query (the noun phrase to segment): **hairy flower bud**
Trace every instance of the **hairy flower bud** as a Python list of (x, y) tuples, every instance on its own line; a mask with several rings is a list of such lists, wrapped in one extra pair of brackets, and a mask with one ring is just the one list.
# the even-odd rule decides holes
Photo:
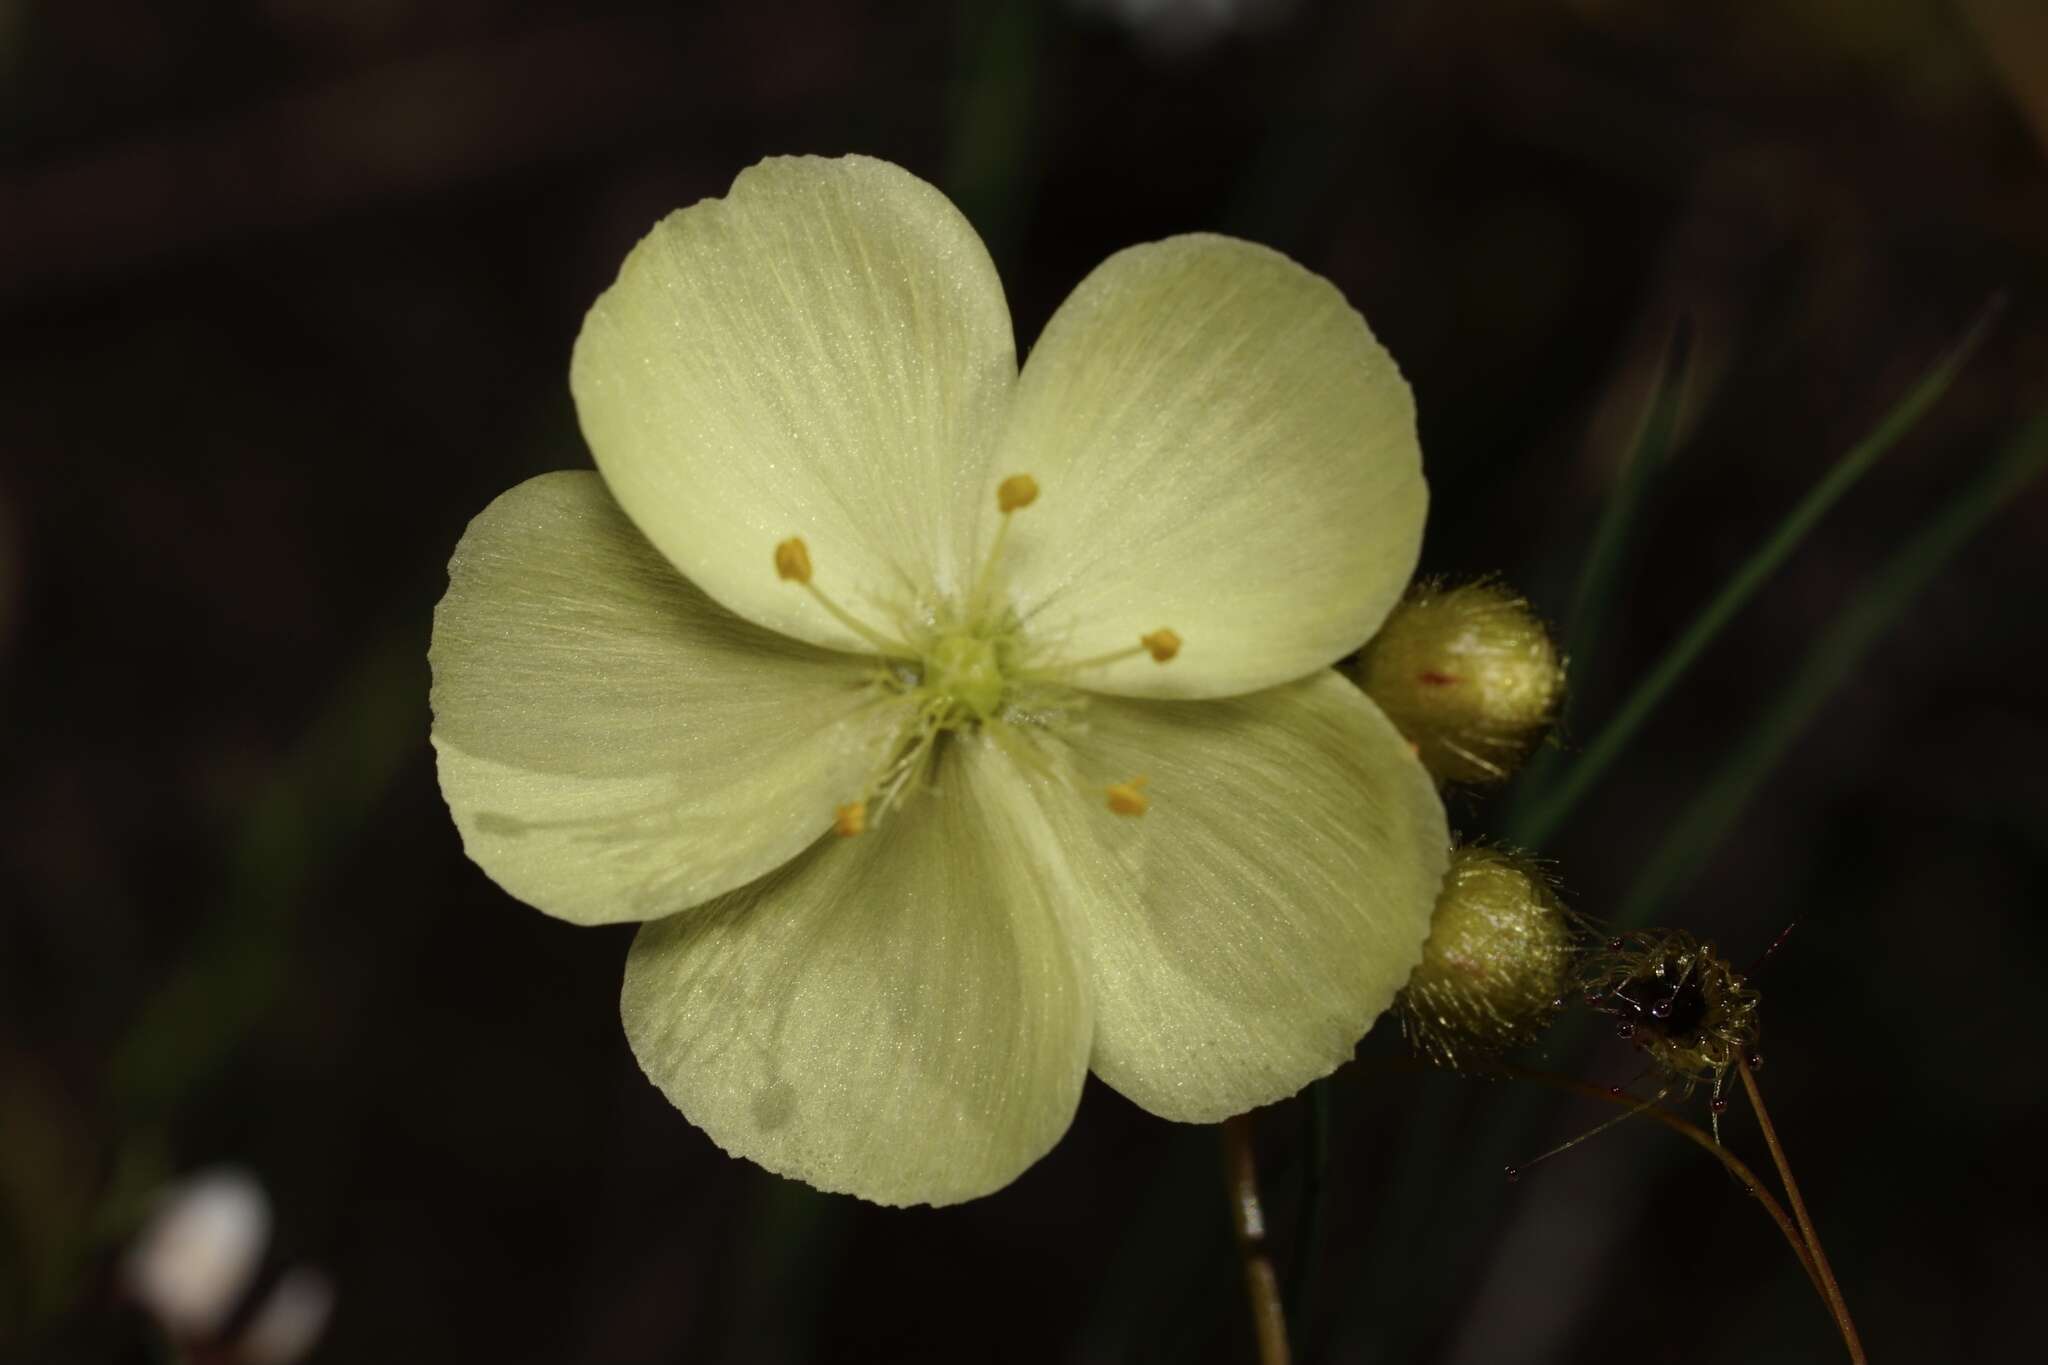
[(1397, 999), (1404, 1034), (1417, 1050), (1441, 1066), (1468, 1068), (1535, 1040), (1554, 1017), (1569, 986), (1580, 935), (1545, 877), (1525, 859), (1494, 849), (1466, 845), (1453, 850), (1421, 961)]
[(1563, 687), (1564, 669), (1545, 627), (1521, 597), (1497, 583), (1485, 581), (1454, 587), (1426, 579), (1412, 588), (1353, 666), (1353, 677), (1413, 745), (1427, 768), (1442, 781), (1482, 785), (1503, 780), (1514, 771), (1551, 719)]

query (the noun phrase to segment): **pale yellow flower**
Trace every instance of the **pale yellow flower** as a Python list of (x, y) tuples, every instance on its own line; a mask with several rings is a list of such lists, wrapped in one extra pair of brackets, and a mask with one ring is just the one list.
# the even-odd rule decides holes
[(1426, 505), (1411, 399), (1391, 360), (1333, 286), (1273, 251), (1218, 236), (1184, 236), (1115, 254), (1066, 300), (1019, 373), (1006, 303), (986, 250), (953, 205), (909, 173), (870, 158), (770, 160), (740, 175), (728, 196), (672, 214), (636, 247), (583, 326), (571, 386), (599, 472), (543, 475), (501, 496), (467, 530), (434, 624), (434, 737), (443, 789), (470, 855), (512, 895), (576, 924), (645, 920), (627, 962), (621, 1009), (630, 1045), (652, 1081), (720, 1146), (786, 1175), (886, 1203), (949, 1203), (998, 1189), (1049, 1149), (1069, 1124), (1087, 1071), (1164, 1118), (1209, 1122), (1285, 1096), (1344, 1061), (1420, 959), (1449, 844), (1432, 782), (1381, 712), (1329, 667), (1372, 634), (1412, 574)]

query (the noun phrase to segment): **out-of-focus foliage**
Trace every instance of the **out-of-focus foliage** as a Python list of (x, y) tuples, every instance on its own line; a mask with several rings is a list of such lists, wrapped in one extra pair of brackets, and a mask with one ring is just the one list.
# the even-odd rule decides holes
[[(467, 517), (524, 475), (583, 462), (565, 377), (580, 318), (646, 227), (771, 151), (872, 152), (940, 183), (992, 245), (1024, 346), (1077, 278), (1115, 246), (1205, 227), (1268, 241), (1334, 281), (1369, 318), (1417, 392), (1432, 502), (1427, 572), (1501, 575), (1569, 633), (1574, 586), (1680, 317), (1694, 338), (1669, 455), (1644, 493), (1594, 668), (1577, 672), (1558, 761), (1567, 764), (1732, 572), (2001, 289), (2007, 313), (1939, 404), (1791, 553), (1549, 840), (1576, 909), (1611, 914), (1668, 832), (1848, 619), (1855, 657), (1776, 752), (1771, 775), (1660, 895), (1656, 916), (1746, 962), (1796, 916), (1803, 928), (1760, 977), (1771, 1102), (1866, 1338), (1885, 1359), (1997, 1358), (2033, 1342), (2043, 1249), (2011, 1208), (2037, 1202), (2048, 1050), (2031, 964), (2043, 956), (2048, 758), (2036, 592), (2048, 510), (2037, 491), (2011, 501), (1874, 631), (1858, 604), (2039, 403), (2048, 366), (2048, 34), (2009, 0), (1294, 4), (1190, 42), (1153, 42), (1102, 6), (286, 0), (6, 0), (0, 32), (0, 1337), (62, 1360), (114, 1359), (142, 1336), (113, 1306), (112, 1256), (160, 1179), (225, 1159), (258, 1171), (276, 1204), (277, 1256), (333, 1273), (330, 1359), (1244, 1359), (1248, 1351), (1210, 1131), (1160, 1124), (1096, 1087), (1059, 1150), (1004, 1193), (951, 1212), (883, 1213), (788, 1186), (719, 1154), (639, 1076), (612, 1014), (627, 937), (522, 915), (464, 859), (435, 794), (425, 738), (425, 618)], [(1478, 1161), (1515, 1090), (1378, 1069), (1386, 1028), (1333, 1084), (1321, 1252), (1300, 1351), (1307, 1360), (1595, 1361), (1823, 1358), (1835, 1348), (1802, 1276), (1720, 1170), (1643, 1125), (1625, 1125), (1505, 1187)], [(1289, 1247), (1305, 1131), (1287, 1106), (1259, 1129), (1278, 1246)], [(1547, 1060), (1606, 1085), (1634, 1074), (1628, 1048), (1612, 1042)], [(1522, 1158), (1602, 1117), (1541, 1101)], [(1453, 810), (1467, 834), (1488, 833), (1514, 789)], [(1755, 1157), (1754, 1129), (1731, 1113), (1728, 1141)]]

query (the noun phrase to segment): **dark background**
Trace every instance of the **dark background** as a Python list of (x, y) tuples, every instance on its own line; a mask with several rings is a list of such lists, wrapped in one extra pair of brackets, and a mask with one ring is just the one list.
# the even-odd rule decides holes
[[(1581, 910), (1611, 915), (1681, 811), (1893, 553), (2037, 409), (2048, 372), (2048, 19), (2024, 0), (1127, 5), (1222, 19), (1133, 27), (1113, 5), (767, 3), (704, 8), (465, 0), (0, 0), (0, 1347), (50, 1361), (135, 1359), (143, 1324), (112, 1311), (111, 1250), (157, 1180), (218, 1159), (254, 1167), (278, 1203), (281, 1253), (326, 1267), (340, 1288), (325, 1361), (1249, 1360), (1213, 1132), (1158, 1122), (1092, 1082), (1071, 1135), (1009, 1190), (955, 1210), (892, 1212), (810, 1192), (723, 1157), (638, 1076), (614, 1012), (628, 930), (571, 929), (511, 902), (463, 858), (425, 746), (427, 617), (466, 518), (532, 472), (587, 465), (564, 381), (579, 317), (647, 226), (767, 153), (865, 150), (946, 188), (988, 238), (1026, 343), (1090, 266), (1130, 242), (1208, 228), (1274, 243), (1338, 283), (1412, 378), (1434, 494), (1426, 569), (1502, 573), (1559, 618), (1676, 321), (1694, 329), (1682, 441), (1650, 503), (1605, 650), (1581, 663), (1567, 757), (1797, 499), (2002, 290), (2008, 309), (1953, 391), (1800, 548), (1548, 847)], [(2040, 592), (2048, 500), (2036, 489), (2004, 509), (1835, 691), (1707, 862), (1654, 910), (1747, 960), (1794, 918), (1802, 927), (1765, 973), (1766, 1092), (1876, 1360), (2008, 1360), (2032, 1355), (2048, 1273), (2041, 1228), (2048, 779)], [(1303, 1357), (1337, 1362), (1798, 1361), (1840, 1358), (1829, 1321), (1771, 1227), (1711, 1160), (1647, 1122), (1606, 1134), (1507, 1187), (1498, 1170), (1595, 1121), (1598, 1108), (1520, 1086), (1394, 1071), (1384, 1025), (1334, 1084), (1335, 1140)], [(1268, 1201), (1283, 1253), (1293, 1238), (1304, 1115), (1291, 1103), (1260, 1116)], [(1549, 1065), (1606, 1084), (1634, 1073), (1628, 1052), (1553, 1048)], [(1762, 1144), (1738, 1102), (1727, 1139), (1760, 1167)], [(1492, 829), (1499, 806), (1459, 799), (1457, 824)]]

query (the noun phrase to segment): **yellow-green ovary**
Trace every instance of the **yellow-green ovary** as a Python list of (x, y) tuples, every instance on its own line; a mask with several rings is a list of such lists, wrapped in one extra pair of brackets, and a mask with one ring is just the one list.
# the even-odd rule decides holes
[(926, 653), (921, 691), (940, 705), (939, 724), (950, 726), (993, 720), (1000, 712), (1005, 699), (1006, 685), (995, 639), (964, 633), (941, 636)]

